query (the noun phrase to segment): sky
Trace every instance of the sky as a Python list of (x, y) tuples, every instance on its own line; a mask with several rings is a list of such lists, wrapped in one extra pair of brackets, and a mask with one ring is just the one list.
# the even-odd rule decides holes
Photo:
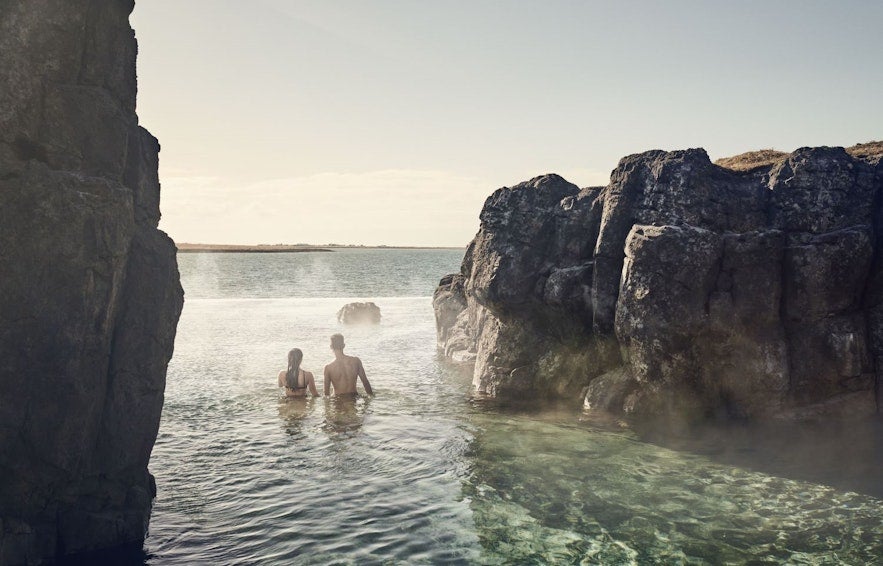
[(883, 32), (883, 1), (718, 1), (466, 0), (138, 0), (131, 20), (139, 42), (139, 118), (161, 142), (162, 228), (178, 242), (230, 244), (284, 243), (446, 246), (465, 246), (478, 230), (478, 215), (485, 198), (496, 189), (554, 171), (580, 187), (606, 184), (620, 157), (651, 149), (705, 148), (713, 160), (761, 147), (789, 151), (803, 146), (840, 145), (883, 139)]

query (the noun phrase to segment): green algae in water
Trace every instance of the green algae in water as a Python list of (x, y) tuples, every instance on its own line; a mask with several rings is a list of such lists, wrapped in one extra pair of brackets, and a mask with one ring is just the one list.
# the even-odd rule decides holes
[(470, 502), (477, 533), (483, 549), (482, 562), (493, 564), (535, 564), (558, 563), (585, 564), (779, 564), (808, 564), (877, 563), (883, 556), (883, 508), (879, 499), (815, 484), (770, 476), (762, 473), (714, 464), (703, 457), (677, 452), (639, 441), (628, 434), (590, 430), (527, 418), (505, 420), (490, 414), (478, 414), (474, 419), (478, 428), (470, 452), (474, 465), (462, 490)]

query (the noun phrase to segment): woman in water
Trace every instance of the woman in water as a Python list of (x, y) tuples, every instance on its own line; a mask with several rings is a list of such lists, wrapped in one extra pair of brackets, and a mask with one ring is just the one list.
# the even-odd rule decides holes
[(278, 386), (284, 388), (284, 393), (286, 397), (305, 397), (308, 388), (314, 397), (319, 395), (314, 382), (314, 377), (312, 373), (300, 368), (303, 357), (303, 353), (300, 349), (294, 348), (289, 351), (288, 356), (288, 366), (286, 370), (282, 370), (278, 375)]

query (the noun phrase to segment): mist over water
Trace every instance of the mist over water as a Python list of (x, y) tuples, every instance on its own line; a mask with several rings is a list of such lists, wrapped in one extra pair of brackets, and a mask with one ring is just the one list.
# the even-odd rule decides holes
[[(754, 441), (764, 435), (744, 429), (686, 436), (648, 438), (558, 407), (503, 407), (469, 398), (470, 376), (445, 363), (436, 353), (431, 294), (440, 276), (458, 270), (463, 250), (345, 250), (328, 253), (266, 254), (181, 254), (179, 260), (186, 299), (168, 379), (162, 424), (150, 466), (159, 488), (145, 551), (148, 564), (214, 563), (219, 564), (546, 564), (874, 563), (883, 555), (883, 508), (875, 475), (841, 453), (846, 482), (825, 464), (813, 471), (811, 443)], [(345, 333), (348, 353), (362, 358), (377, 396), (352, 400), (320, 399), (282, 401), (274, 382), (291, 346), (304, 350), (304, 367), (318, 375), (331, 358), (327, 337), (336, 331)], [(355, 299), (375, 301), (384, 315), (379, 326), (342, 327), (336, 320), (337, 309)], [(878, 441), (860, 449), (872, 461), (880, 453)], [(807, 456), (788, 464), (789, 453)]]
[(178, 255), (179, 266), (187, 300), (202, 298), (333, 298), (430, 297), (442, 276), (459, 270), (464, 251), (459, 249), (357, 249), (342, 248), (329, 252), (273, 253), (191, 253)]

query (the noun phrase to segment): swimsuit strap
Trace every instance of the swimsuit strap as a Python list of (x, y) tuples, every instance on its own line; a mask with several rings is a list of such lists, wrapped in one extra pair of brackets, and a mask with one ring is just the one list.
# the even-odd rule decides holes
[[(307, 386), (305, 377), (305, 371), (300, 368), (296, 377), (296, 387), (290, 387), (286, 384), (286, 388), (290, 390), (295, 391), (303, 389), (307, 389)], [(299, 385), (301, 375), (304, 375), (304, 386)]]

